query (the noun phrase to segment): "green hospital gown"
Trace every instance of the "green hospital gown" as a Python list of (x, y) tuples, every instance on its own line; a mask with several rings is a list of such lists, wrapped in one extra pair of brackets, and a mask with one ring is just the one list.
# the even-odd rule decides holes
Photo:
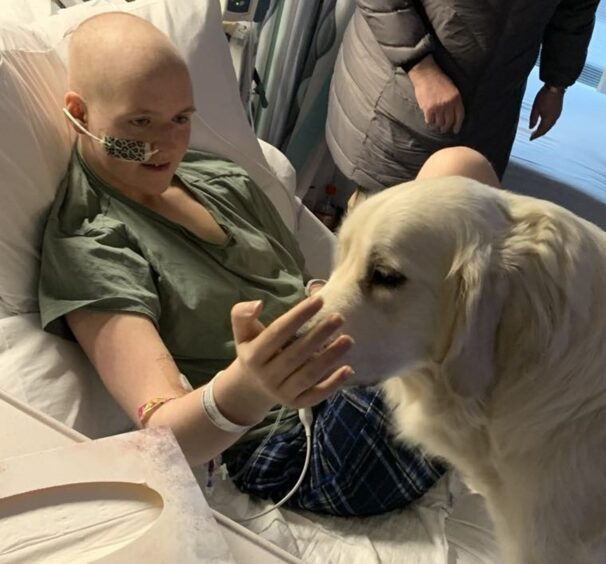
[[(228, 236), (224, 245), (205, 242), (185, 228), (133, 201), (105, 184), (93, 174), (75, 150), (66, 178), (51, 209), (44, 234), (39, 291), (40, 307), (43, 326), (47, 331), (73, 339), (64, 318), (65, 314), (83, 307), (102, 311), (129, 312), (145, 315), (153, 322), (180, 370), (195, 388), (202, 385), (234, 359), (235, 351), (230, 320), (230, 308), (237, 302), (260, 299), (265, 303), (261, 321), (267, 324), (299, 302), (304, 295), (303, 258), (293, 237), (266, 196), (237, 165), (208, 154), (188, 151), (175, 174), (212, 215)], [(284, 422), (292, 421), (294, 413), (291, 409)]]

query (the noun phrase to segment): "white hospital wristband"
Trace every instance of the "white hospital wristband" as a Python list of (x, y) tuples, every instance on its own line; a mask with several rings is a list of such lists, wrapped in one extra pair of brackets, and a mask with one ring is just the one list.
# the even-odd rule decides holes
[(215, 376), (203, 389), (201, 400), (203, 411), (214, 426), (223, 431), (229, 433), (242, 433), (250, 429), (253, 426), (247, 426), (235, 424), (224, 416), (220, 411), (216, 403), (213, 388), (214, 379), (222, 372), (218, 372)]

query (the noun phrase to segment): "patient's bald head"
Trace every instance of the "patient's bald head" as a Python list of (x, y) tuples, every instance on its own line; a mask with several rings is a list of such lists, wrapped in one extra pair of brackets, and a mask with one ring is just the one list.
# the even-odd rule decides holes
[(181, 73), (189, 78), (187, 66), (175, 47), (164, 34), (149, 22), (136, 16), (122, 12), (109, 12), (94, 16), (84, 21), (73, 33), (69, 43), (68, 62), (68, 76), (70, 89), (78, 93), (86, 100), (110, 100), (120, 94), (121, 90), (154, 76), (170, 73)]
[[(165, 35), (146, 20), (121, 12), (107, 12), (93, 17), (83, 22), (73, 33), (69, 43), (68, 64), (69, 91), (63, 96), (66, 109), (88, 134), (74, 124), (74, 129), (79, 135), (79, 146), (82, 156), (95, 173), (109, 184), (127, 194), (152, 192), (166, 189), (188, 146), (194, 105), (191, 80), (186, 64), (175, 47)], [(116, 160), (99, 139), (106, 137), (118, 138), (127, 148), (129, 140), (148, 143), (154, 149), (153, 166), (158, 166), (150, 177), (150, 169), (141, 164)]]

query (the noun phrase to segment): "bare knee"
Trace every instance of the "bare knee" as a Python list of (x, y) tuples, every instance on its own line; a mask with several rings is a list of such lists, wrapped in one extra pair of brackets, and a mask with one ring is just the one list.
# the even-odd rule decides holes
[(446, 176), (464, 176), (495, 187), (501, 187), (498, 178), (493, 168), (486, 158), (480, 153), (471, 148), (460, 146), (441, 149), (429, 157), (417, 175), (418, 179)]

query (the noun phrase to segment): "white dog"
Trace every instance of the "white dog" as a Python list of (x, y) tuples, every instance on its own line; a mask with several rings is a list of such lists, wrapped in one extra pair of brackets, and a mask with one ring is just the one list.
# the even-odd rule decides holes
[(356, 343), (346, 358), (356, 371), (356, 385), (382, 382), (400, 438), (420, 444), (427, 452), (444, 457), (458, 469), (471, 487), (485, 496), (505, 562), (512, 564), (597, 564), (606, 562), (606, 394), (606, 233), (554, 204), (493, 189), (468, 179), (452, 177), (407, 183), (384, 192), (357, 206), (345, 221), (340, 232), (336, 266), (326, 286), (321, 291), (325, 304), (320, 316), (336, 311), (345, 317), (343, 332), (352, 335)]

